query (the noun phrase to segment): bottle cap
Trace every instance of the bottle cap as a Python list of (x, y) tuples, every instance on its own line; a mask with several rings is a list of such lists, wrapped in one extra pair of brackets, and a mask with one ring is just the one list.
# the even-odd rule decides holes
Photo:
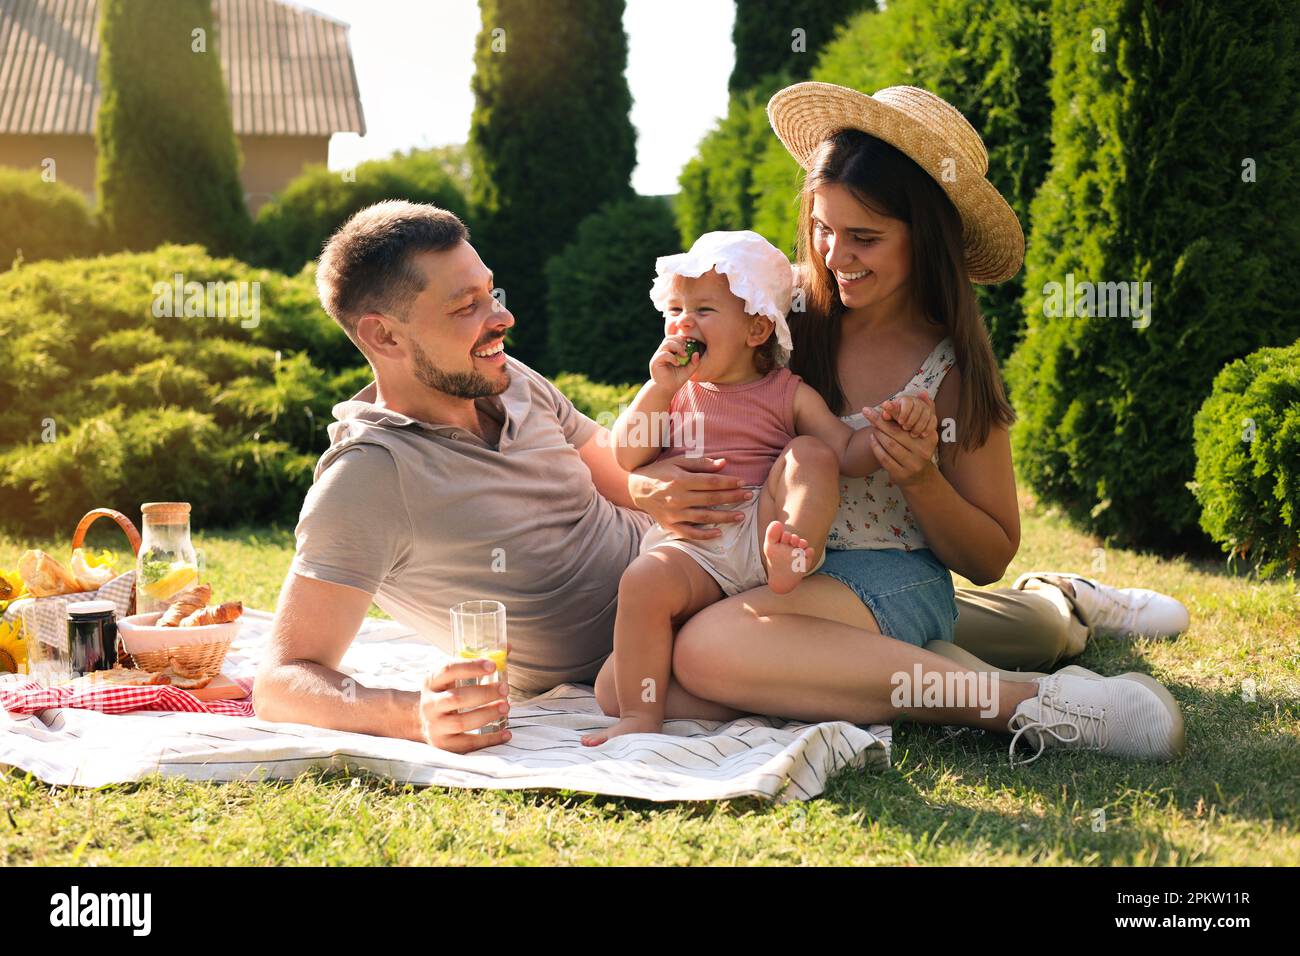
[(93, 601), (74, 602), (67, 604), (67, 612), (69, 616), (97, 616), (107, 613), (116, 613), (116, 606), (112, 601), (104, 600), (91, 600)]
[(177, 524), (186, 522), (190, 519), (191, 506), (190, 502), (149, 502), (141, 505), (141, 512), (145, 522), (153, 524)]

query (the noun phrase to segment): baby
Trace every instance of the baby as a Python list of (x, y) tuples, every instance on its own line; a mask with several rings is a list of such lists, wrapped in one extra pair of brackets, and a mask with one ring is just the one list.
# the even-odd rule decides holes
[[(644, 536), (639, 555), (621, 576), (612, 661), (621, 719), (612, 727), (583, 736), (583, 744), (596, 745), (620, 734), (661, 731), (675, 629), (696, 612), (724, 597), (766, 584), (776, 593), (788, 593), (822, 564), (826, 539), (839, 506), (838, 475), (863, 476), (880, 467), (869, 445), (869, 427), (857, 431), (833, 414), (820, 395), (782, 364), (792, 348), (787, 318), (792, 298), (792, 270), (787, 257), (755, 232), (709, 232), (698, 239), (688, 253), (658, 258), (651, 298), (664, 316), (666, 337), (650, 361), (650, 378), (614, 425), (611, 436), (619, 464), (629, 472), (662, 456), (700, 455), (727, 460), (722, 473), (741, 477), (751, 494), (747, 503), (715, 507), (744, 512), (744, 520), (723, 525), (721, 536), (705, 540), (686, 539), (656, 525)], [(904, 396), (883, 406), (891, 418), (918, 438), (938, 439), (933, 404), (924, 397)]]

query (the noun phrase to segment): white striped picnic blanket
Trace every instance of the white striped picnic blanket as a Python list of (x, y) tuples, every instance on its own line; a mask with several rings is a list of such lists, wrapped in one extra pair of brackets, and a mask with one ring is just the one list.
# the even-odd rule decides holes
[[(110, 714), (64, 707), (15, 718), (0, 708), (0, 767), (13, 766), (52, 784), (91, 787), (140, 779), (156, 771), (195, 780), (287, 779), (314, 768), (366, 770), (408, 784), (494, 789), (559, 789), (662, 801), (714, 800), (752, 796), (784, 802), (818, 796), (832, 773), (849, 766), (861, 771), (889, 765), (890, 727), (860, 727), (846, 722), (804, 723), (754, 716), (727, 722), (670, 719), (661, 734), (624, 735), (594, 749), (581, 746), (581, 734), (614, 721), (601, 713), (589, 686), (566, 684), (512, 706), (510, 742), (462, 756), (416, 742), (217, 714), (150, 711)], [(368, 619), (339, 668), (365, 686), (417, 689), (425, 673), (448, 658), (442, 651), (398, 624)], [(252, 678), (271, 623), (271, 614), (250, 610), (222, 671), (233, 679)]]

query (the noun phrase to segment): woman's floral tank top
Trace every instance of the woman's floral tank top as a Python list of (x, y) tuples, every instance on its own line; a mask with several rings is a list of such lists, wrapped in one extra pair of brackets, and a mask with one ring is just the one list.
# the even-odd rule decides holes
[[(865, 478), (840, 477), (840, 508), (828, 537), (827, 547), (834, 550), (885, 549), (914, 550), (929, 547), (901, 491), (882, 467)], [(952, 340), (946, 337), (934, 349), (905, 385), (891, 397), (927, 391), (934, 398), (946, 374), (956, 364)], [(841, 419), (857, 430), (871, 425), (860, 412)]]

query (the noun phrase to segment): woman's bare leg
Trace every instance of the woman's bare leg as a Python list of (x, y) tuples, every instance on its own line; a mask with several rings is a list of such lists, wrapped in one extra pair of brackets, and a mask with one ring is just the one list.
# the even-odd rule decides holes
[(748, 712), (783, 716), (807, 721), (846, 720), (859, 724), (891, 722), (904, 715), (918, 722), (969, 725), (1002, 732), (1019, 703), (1037, 693), (1035, 683), (991, 682), (993, 715), (978, 704), (963, 706), (896, 706), (891, 700), (900, 677), (913, 682), (917, 673), (970, 675), (971, 670), (910, 644), (880, 634), (873, 615), (846, 586), (824, 575), (816, 575), (804, 581), (794, 592), (780, 596), (763, 587), (721, 601), (693, 616), (679, 632), (673, 654), (673, 676), (692, 695)]

